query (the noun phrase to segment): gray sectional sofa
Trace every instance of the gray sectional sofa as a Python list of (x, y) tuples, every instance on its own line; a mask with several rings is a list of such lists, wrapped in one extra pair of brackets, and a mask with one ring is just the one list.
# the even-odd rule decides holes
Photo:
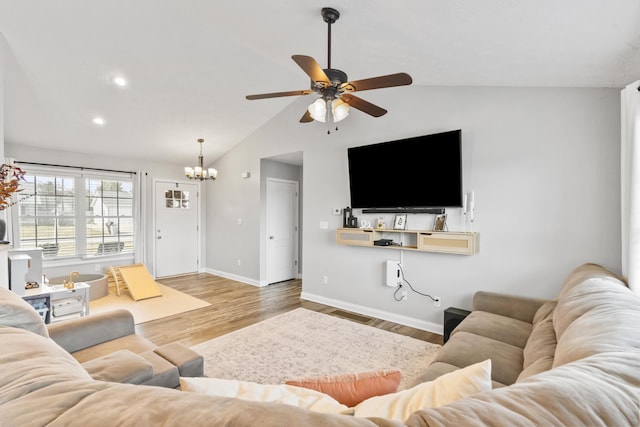
[(149, 385), (176, 388), (180, 385), (179, 376), (192, 377), (203, 375), (203, 357), (178, 343), (173, 343), (159, 347), (135, 333), (134, 317), (128, 310), (115, 310), (110, 312), (53, 324), (47, 327), (49, 337), (73, 356), (94, 379), (113, 382)]
[[(590, 264), (579, 267), (569, 275), (556, 302), (546, 302), (485, 293), (477, 293), (472, 314), (459, 325), (432, 364), (425, 368), (424, 380), (491, 357), (494, 388), (440, 407), (416, 411), (403, 423), (410, 427), (485, 425), (523, 426), (530, 425), (640, 425), (640, 297), (631, 292), (622, 281), (602, 267)], [(24, 310), (19, 314), (0, 300), (0, 422), (1, 426), (78, 425), (250, 426), (400, 426), (404, 424), (383, 419), (358, 418), (348, 415), (320, 414), (284, 404), (253, 402), (186, 392), (165, 388), (95, 380), (72, 355), (48, 336), (46, 328)]]

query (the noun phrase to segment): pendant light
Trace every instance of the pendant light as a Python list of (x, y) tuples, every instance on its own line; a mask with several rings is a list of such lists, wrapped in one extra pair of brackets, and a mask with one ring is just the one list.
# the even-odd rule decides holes
[(215, 180), (217, 176), (217, 170), (214, 168), (204, 168), (203, 163), (204, 165), (202, 150), (202, 144), (204, 143), (204, 139), (201, 138), (196, 141), (200, 144), (200, 154), (199, 154), (197, 166), (192, 167), (188, 166), (184, 168), (185, 175), (190, 179), (196, 179), (202, 181), (209, 179)]

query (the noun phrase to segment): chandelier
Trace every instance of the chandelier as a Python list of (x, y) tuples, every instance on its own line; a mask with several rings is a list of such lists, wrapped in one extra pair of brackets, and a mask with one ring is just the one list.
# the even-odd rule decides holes
[(202, 144), (204, 143), (204, 139), (201, 138), (196, 141), (200, 144), (200, 153), (198, 159), (198, 165), (193, 167), (188, 166), (184, 168), (185, 174), (189, 179), (197, 179), (201, 181), (208, 179), (215, 180), (217, 176), (217, 170), (213, 168), (204, 168), (203, 163)]

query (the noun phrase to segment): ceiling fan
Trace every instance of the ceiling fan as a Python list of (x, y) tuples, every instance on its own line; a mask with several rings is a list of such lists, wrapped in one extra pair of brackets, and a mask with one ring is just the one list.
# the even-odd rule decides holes
[(330, 120), (337, 122), (345, 118), (349, 112), (349, 106), (375, 117), (380, 117), (388, 112), (384, 109), (352, 94), (352, 92), (406, 85), (411, 85), (412, 77), (406, 73), (399, 73), (381, 76), (354, 81), (348, 81), (347, 73), (331, 67), (331, 25), (339, 19), (340, 15), (338, 11), (332, 8), (326, 7), (321, 10), (321, 14), (324, 20), (328, 25), (328, 60), (327, 68), (323, 69), (313, 57), (302, 55), (293, 55), (292, 58), (312, 80), (310, 89), (252, 95), (245, 96), (247, 100), (252, 100), (291, 96), (307, 95), (315, 93), (321, 96), (311, 104), (300, 120), (301, 124), (316, 120), (322, 122)]

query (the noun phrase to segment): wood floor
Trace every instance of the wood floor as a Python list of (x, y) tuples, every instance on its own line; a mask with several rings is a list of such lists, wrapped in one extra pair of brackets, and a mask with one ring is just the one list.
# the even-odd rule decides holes
[(160, 283), (208, 302), (211, 306), (181, 314), (141, 324), (136, 326), (137, 333), (152, 341), (158, 346), (173, 342), (179, 342), (187, 346), (192, 346), (277, 315), (300, 307), (336, 316), (437, 344), (442, 344), (442, 336), (440, 335), (353, 313), (317, 303), (300, 299), (301, 281), (297, 280), (261, 287), (257, 287), (212, 275), (203, 273), (163, 279), (158, 279)]

